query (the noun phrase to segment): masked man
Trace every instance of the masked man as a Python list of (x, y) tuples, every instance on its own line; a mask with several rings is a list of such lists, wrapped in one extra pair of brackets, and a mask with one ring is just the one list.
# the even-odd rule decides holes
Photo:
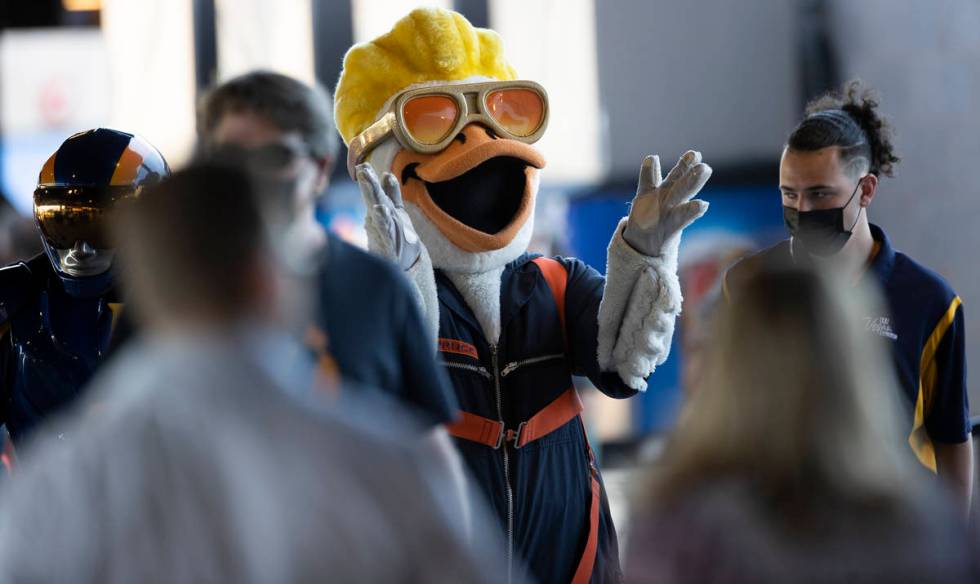
[(869, 337), (887, 343), (893, 352), (898, 384), (908, 415), (908, 442), (919, 461), (948, 484), (966, 512), (969, 508), (972, 491), (973, 461), (966, 376), (964, 316), (960, 297), (942, 277), (895, 249), (883, 229), (869, 221), (868, 209), (878, 193), (880, 177), (890, 176), (899, 160), (892, 147), (890, 126), (877, 110), (878, 103), (872, 94), (853, 82), (843, 94), (828, 94), (810, 104), (806, 116), (792, 132), (782, 153), (779, 176), (785, 222), (791, 238), (736, 264), (725, 276), (725, 294), (737, 294), (746, 278), (758, 268), (774, 262), (810, 262), (857, 280), (871, 280), (882, 290), (889, 312), (868, 314), (865, 319)]

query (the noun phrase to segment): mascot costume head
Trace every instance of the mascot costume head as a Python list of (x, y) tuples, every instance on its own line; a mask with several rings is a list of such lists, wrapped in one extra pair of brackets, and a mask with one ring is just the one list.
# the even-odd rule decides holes
[(356, 164), (367, 162), (378, 175), (390, 171), (399, 181), (405, 207), (437, 270), (472, 273), (503, 266), (524, 252), (531, 236), (539, 170), (546, 162), (532, 144), (544, 133), (548, 119), (548, 102), (545, 90), (533, 82), (519, 81), (513, 68), (505, 61), (499, 36), (493, 31), (475, 28), (456, 12), (420, 8), (398, 22), (390, 33), (349, 50), (336, 94), (335, 111), (339, 130), (350, 148), (349, 168), (354, 176)]

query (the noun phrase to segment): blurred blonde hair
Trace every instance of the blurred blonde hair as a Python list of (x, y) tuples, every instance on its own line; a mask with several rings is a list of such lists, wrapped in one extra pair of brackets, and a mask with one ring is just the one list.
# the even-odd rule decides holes
[(789, 497), (823, 493), (856, 502), (896, 503), (908, 496), (907, 486), (915, 484), (910, 456), (902, 452), (892, 366), (879, 339), (865, 330), (865, 319), (879, 304), (875, 291), (808, 268), (787, 266), (762, 270), (750, 276), (728, 304), (720, 306), (705, 376), (687, 405), (654, 478), (655, 504), (671, 502), (697, 486), (705, 486), (718, 479), (735, 478), (746, 479), (755, 491)]

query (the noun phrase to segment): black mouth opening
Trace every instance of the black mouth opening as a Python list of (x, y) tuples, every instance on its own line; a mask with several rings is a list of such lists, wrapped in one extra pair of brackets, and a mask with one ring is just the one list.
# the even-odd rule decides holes
[(526, 162), (515, 157), (495, 157), (484, 162), (456, 178), (440, 182), (425, 182), (430, 198), (442, 211), (469, 227), (491, 235), (502, 231), (515, 217), (523, 201), (526, 185)]

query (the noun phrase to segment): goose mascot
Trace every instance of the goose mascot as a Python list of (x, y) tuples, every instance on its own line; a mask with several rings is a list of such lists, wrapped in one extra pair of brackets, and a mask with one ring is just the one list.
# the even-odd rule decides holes
[(524, 569), (539, 582), (617, 582), (621, 578), (616, 537), (600, 475), (581, 420), (582, 404), (572, 384), (572, 375), (586, 376), (606, 395), (624, 399), (646, 389), (646, 380), (667, 357), (682, 298), (676, 271), (681, 231), (707, 211), (708, 203), (694, 198), (712, 173), (698, 152), (688, 151), (663, 179), (658, 157), (649, 155), (641, 165), (638, 189), (629, 212), (611, 235), (605, 277), (577, 259), (538, 257), (526, 251), (533, 229), (535, 200), (545, 159), (533, 144), (545, 133), (549, 114), (547, 91), (537, 83), (520, 78), (505, 59), (500, 38), (494, 31), (475, 28), (461, 14), (443, 9), (416, 9), (396, 23), (389, 33), (348, 50), (334, 100), (338, 128), (349, 148), (348, 170), (359, 184), (368, 209), (366, 225), (370, 249), (399, 264), (414, 284), (421, 304), (462, 409), (450, 430), (471, 474), (497, 517), (507, 541), (508, 565), (501, 567), (501, 581)]

